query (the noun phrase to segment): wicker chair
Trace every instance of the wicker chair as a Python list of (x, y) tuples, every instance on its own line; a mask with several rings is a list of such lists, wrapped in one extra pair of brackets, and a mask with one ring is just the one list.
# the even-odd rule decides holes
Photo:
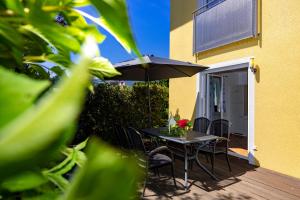
[(200, 149), (199, 153), (200, 152), (210, 155), (212, 168), (212, 173), (214, 173), (215, 155), (221, 154), (225, 155), (229, 171), (231, 171), (231, 168), (228, 155), (228, 146), (230, 136), (229, 129), (229, 121), (224, 119), (220, 119), (212, 121), (210, 128), (210, 134), (225, 138), (226, 139), (222, 139), (208, 143), (209, 144)]
[(115, 136), (113, 136), (116, 141), (114, 143), (119, 147), (122, 149), (126, 149), (127, 150), (132, 148), (132, 143), (129, 138), (125, 128), (121, 126), (116, 126), (114, 127), (114, 131), (113, 135)]
[[(133, 149), (137, 152), (139, 162), (139, 166), (140, 166), (146, 170), (146, 177), (144, 182), (144, 186), (142, 195), (144, 196), (148, 177), (148, 171), (151, 170), (155, 171), (156, 170), (162, 167), (166, 166), (170, 166), (171, 171), (171, 175), (172, 175), (175, 187), (177, 188), (176, 182), (174, 174), (173, 155), (173, 153), (165, 146), (158, 147), (153, 150), (149, 152), (146, 149), (142, 138), (142, 134), (134, 128), (130, 127), (127, 132), (131, 140), (133, 145)], [(169, 156), (162, 154), (163, 153), (167, 153), (170, 155)]]
[(204, 117), (198, 117), (200, 118), (196, 118), (194, 121), (193, 128), (194, 131), (198, 131), (202, 133), (207, 133), (207, 132), (209, 129), (210, 124), (210, 120)]

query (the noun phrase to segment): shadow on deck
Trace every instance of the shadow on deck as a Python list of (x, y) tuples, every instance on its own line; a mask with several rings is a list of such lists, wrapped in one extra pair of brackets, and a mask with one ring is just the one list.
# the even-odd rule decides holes
[[(221, 155), (216, 157), (215, 174), (220, 180), (216, 181), (211, 179), (208, 175), (195, 165), (189, 174), (189, 183), (193, 183), (187, 192), (184, 189), (183, 182), (184, 172), (183, 174), (184, 167), (182, 161), (176, 160), (175, 172), (178, 189), (176, 189), (169, 174), (170, 169), (164, 169), (160, 170), (160, 177), (151, 175), (147, 187), (144, 199), (151, 199), (155, 200), (162, 199), (204, 200), (208, 199), (229, 200), (265, 199), (300, 199), (300, 180), (268, 170), (262, 168), (249, 165), (246, 160), (239, 159), (234, 157), (230, 157), (232, 172), (229, 172), (224, 158)], [(199, 160), (210, 169), (210, 164), (206, 162), (204, 156)]]

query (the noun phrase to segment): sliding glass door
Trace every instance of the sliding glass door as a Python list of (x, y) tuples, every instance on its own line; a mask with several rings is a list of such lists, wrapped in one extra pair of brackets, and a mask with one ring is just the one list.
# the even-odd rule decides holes
[(202, 86), (200, 92), (200, 116), (203, 116), (211, 120), (220, 119), (222, 118), (226, 108), (225, 107), (224, 90), (224, 79), (222, 75), (208, 74), (202, 74), (200, 78), (201, 78), (201, 82)]

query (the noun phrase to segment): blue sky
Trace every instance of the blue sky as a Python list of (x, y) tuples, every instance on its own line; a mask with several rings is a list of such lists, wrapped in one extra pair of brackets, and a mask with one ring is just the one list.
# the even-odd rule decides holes
[[(169, 33), (170, 27), (169, 23), (170, 19), (169, 15), (170, 11), (170, 4), (169, 0), (153, 0), (149, 1), (145, 0), (127, 0), (127, 4), (132, 28), (136, 42), (142, 54), (152, 54), (156, 56), (165, 57), (169, 57)], [(105, 41), (101, 44), (100, 48), (102, 56), (109, 58), (112, 63), (120, 62), (126, 60), (133, 58), (133, 55), (129, 55), (119, 44), (115, 39), (102, 29), (99, 30), (107, 36)], [(83, 8), (81, 9), (96, 17), (95, 11), (90, 8)]]

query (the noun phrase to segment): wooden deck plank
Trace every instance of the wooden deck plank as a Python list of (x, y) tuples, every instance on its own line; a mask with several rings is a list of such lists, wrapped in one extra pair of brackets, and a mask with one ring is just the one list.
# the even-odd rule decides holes
[[(299, 199), (300, 197), (290, 193), (290, 192), (283, 191), (281, 190), (265, 184), (260, 181), (254, 180), (250, 177), (250, 178), (245, 174), (237, 177), (235, 177), (241, 181), (239, 183), (230, 185), (229, 188), (234, 187), (235, 189), (241, 193), (244, 192), (248, 192), (248, 190), (250, 194), (254, 194), (258, 196), (262, 197), (266, 199), (276, 199)], [(223, 172), (226, 173), (225, 169)]]
[[(299, 184), (300, 184), (299, 180), (295, 179), (296, 178), (285, 176), (287, 175), (280, 174), (276, 172), (271, 173), (270, 170), (268, 172), (266, 169), (260, 168), (255, 168), (255, 170), (250, 170), (245, 173), (242, 177), (245, 177), (254, 181), (258, 184), (260, 184), (267, 187), (274, 188), (277, 190), (282, 191), (288, 194), (291, 194), (299, 197), (300, 199), (300, 189)], [(222, 173), (226, 173), (226, 170), (223, 168), (218, 169), (222, 171)], [(227, 163), (222, 163), (225, 164)]]
[[(289, 177), (285, 175), (280, 174), (276, 172), (270, 172), (270, 170), (266, 171), (266, 169), (259, 168), (255, 168), (255, 170), (248, 171), (244, 174), (237, 177), (239, 178), (243, 181), (249, 182), (255, 185), (259, 185), (262, 188), (268, 189), (269, 191), (274, 193), (275, 192), (282, 195), (283, 196), (287, 196), (291, 199), (300, 199), (300, 189), (298, 186), (300, 182), (300, 181), (292, 177)], [(219, 174), (226, 174), (227, 170), (221, 167), (222, 168), (217, 168), (217, 170), (222, 172)], [(227, 163), (222, 163), (225, 164)]]
[(296, 200), (300, 198), (298, 196), (292, 195), (288, 193), (283, 192), (274, 188), (261, 184), (257, 182), (249, 181), (250, 180), (243, 177), (242, 176), (242, 180), (239, 184), (238, 187), (240, 187), (245, 186), (246, 190), (249, 190), (258, 195), (263, 197), (267, 199), (285, 199)]
[(281, 181), (289, 185), (293, 186), (297, 188), (300, 188), (300, 184), (299, 179), (292, 177), (289, 176), (284, 174), (281, 174), (277, 172), (262, 168), (257, 168), (256, 171), (270, 175), (275, 175), (275, 177), (281, 178)]
[(236, 191), (238, 193), (243, 193), (248, 196), (249, 196), (253, 199), (262, 200), (271, 199), (265, 196), (265, 195), (260, 193), (256, 190), (252, 189), (254, 188), (250, 188), (245, 184), (238, 183), (240, 184), (236, 185), (238, 184), (230, 186), (229, 188)]
[[(191, 199), (208, 200), (216, 199), (227, 200), (236, 199), (238, 200), (247, 199), (251, 200), (256, 199), (262, 200), (271, 199), (295, 200), (300, 199), (300, 180), (295, 178), (265, 169), (249, 165), (245, 160), (232, 157), (230, 158), (233, 171), (229, 174), (225, 159), (221, 156), (216, 158), (215, 173), (220, 180), (218, 182), (213, 180), (200, 169), (195, 166), (190, 172), (189, 177), (189, 181), (193, 183), (188, 193), (185, 192), (183, 188), (183, 162), (178, 160), (176, 163), (175, 171), (176, 179), (180, 189), (175, 190), (172, 179), (165, 181), (154, 181), (150, 183), (146, 193), (148, 195), (143, 199), (182, 199), (187, 200)], [(210, 169), (210, 164), (206, 162), (204, 157), (200, 158), (202, 163)], [(169, 168), (161, 171), (163, 175), (169, 176)]]
[(296, 188), (281, 182), (281, 180), (273, 177), (274, 176), (265, 176), (258, 173), (252, 172), (248, 172), (250, 173), (246, 173), (243, 177), (250, 179), (248, 180), (252, 180), (256, 183), (266, 187), (270, 187), (276, 189), (277, 191), (281, 191), (287, 194), (292, 194), (299, 197), (297, 198), (300, 198), (300, 190)]

